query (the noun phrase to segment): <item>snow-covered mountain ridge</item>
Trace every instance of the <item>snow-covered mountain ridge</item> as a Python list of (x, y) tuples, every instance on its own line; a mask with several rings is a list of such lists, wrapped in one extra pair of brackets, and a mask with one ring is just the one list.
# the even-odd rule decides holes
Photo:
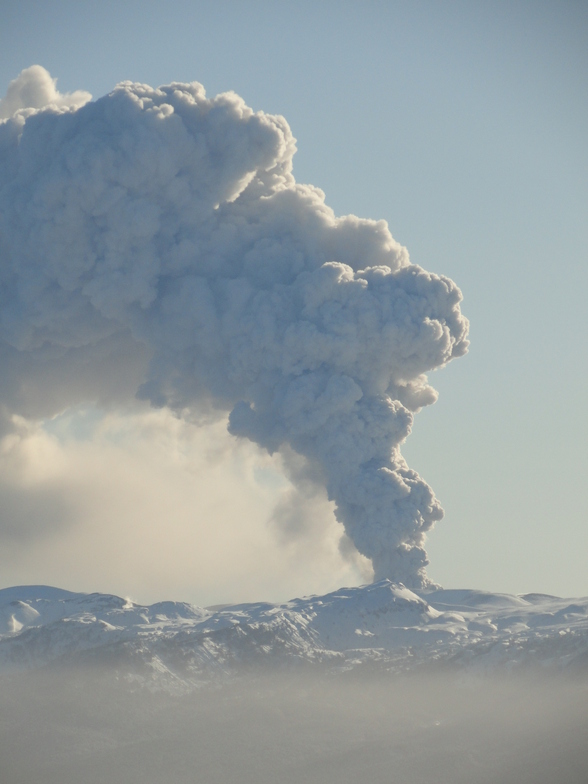
[(161, 602), (146, 607), (109, 594), (82, 594), (44, 586), (23, 586), (0, 590), (0, 674), (58, 664), (92, 661), (107, 664), (150, 681), (188, 686), (255, 666), (301, 664), (318, 665), (339, 671), (368, 666), (399, 670), (438, 664), (481, 670), (538, 665), (558, 670), (588, 667), (588, 598), (573, 600), (538, 594), (520, 596), (463, 590), (437, 590), (420, 596), (401, 585), (384, 580), (370, 585), (343, 589), (325, 595), (295, 599), (284, 604), (254, 603), (207, 609), (180, 602)]

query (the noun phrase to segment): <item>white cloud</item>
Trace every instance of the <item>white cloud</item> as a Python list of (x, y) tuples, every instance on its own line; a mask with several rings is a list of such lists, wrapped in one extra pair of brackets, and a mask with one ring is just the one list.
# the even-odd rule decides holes
[(340, 584), (361, 582), (362, 572), (339, 552), (340, 525), (335, 521), (331, 506), (322, 500), (306, 501), (305, 512), (315, 516), (309, 534), (286, 543), (272, 520), (275, 508), (292, 489), (283, 476), (278, 458), (272, 458), (250, 442), (236, 440), (227, 434), (225, 421), (197, 427), (176, 418), (167, 410), (106, 414), (90, 409), (65, 414), (44, 427), (17, 423), (17, 430), (1, 440), (0, 464), (3, 480), (0, 495), (0, 565), (4, 583), (47, 583), (76, 590), (113, 592), (147, 602), (167, 597), (204, 604), (265, 598), (286, 599), (295, 595), (328, 590)]
[(47, 107), (76, 109), (90, 101), (92, 97), (90, 93), (80, 90), (70, 93), (61, 94), (56, 88), (56, 79), (52, 78), (46, 69), (39, 65), (34, 65), (25, 69), (10, 83), (4, 98), (0, 100), (0, 119), (8, 118), (21, 110), (33, 109), (37, 110)]

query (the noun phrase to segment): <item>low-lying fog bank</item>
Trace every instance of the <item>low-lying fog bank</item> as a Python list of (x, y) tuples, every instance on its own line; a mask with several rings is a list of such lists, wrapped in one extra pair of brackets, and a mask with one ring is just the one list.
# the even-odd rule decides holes
[(350, 784), (585, 784), (588, 780), (588, 599), (565, 599), (537, 594), (514, 596), (467, 590), (441, 590), (418, 595), (399, 584), (386, 581), (293, 600), (281, 605), (258, 603), (206, 609), (175, 601), (143, 606), (109, 594), (78, 594), (44, 586), (21, 586), (0, 591), (0, 784)]
[(112, 671), (93, 668), (39, 670), (0, 678), (0, 780), (4, 784), (185, 784), (295, 784), (356, 784), (361, 781), (386, 784), (472, 784), (512, 782), (519, 784), (584, 784), (588, 779), (587, 707), (588, 680), (536, 674), (477, 677), (445, 672), (396, 676), (384, 673), (324, 675), (318, 673), (282, 671), (263, 676), (252, 674), (176, 697), (165, 691), (154, 692), (127, 680), (113, 678)]

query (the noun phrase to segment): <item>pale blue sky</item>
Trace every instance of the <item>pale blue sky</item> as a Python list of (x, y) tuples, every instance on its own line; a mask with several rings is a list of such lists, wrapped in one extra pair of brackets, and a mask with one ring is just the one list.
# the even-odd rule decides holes
[(471, 321), (471, 353), (432, 378), (441, 400), (418, 416), (414, 432), (403, 453), (432, 486), (447, 512), (429, 540), (430, 575), (447, 587), (465, 586), (513, 592), (539, 591), (570, 595), (588, 594), (588, 519), (585, 497), (587, 423), (586, 312), (588, 237), (588, 7), (584, 2), (328, 2), (199, 2), (195, 1), (1, 2), (0, 29), (0, 94), (22, 69), (36, 62), (50, 70), (62, 92), (83, 88), (98, 97), (126, 78), (157, 85), (171, 81), (201, 81), (210, 94), (233, 88), (252, 108), (285, 115), (299, 143), (294, 172), (298, 180), (320, 186), (336, 213), (387, 219), (394, 237), (407, 246), (413, 262), (453, 278), (464, 291), (464, 311)]

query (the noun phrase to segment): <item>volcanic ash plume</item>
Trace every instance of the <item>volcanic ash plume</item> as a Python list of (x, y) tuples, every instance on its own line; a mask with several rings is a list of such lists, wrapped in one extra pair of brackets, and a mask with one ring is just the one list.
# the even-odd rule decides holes
[[(61, 96), (45, 70), (35, 65), (15, 80), (0, 107), (0, 116), (16, 112), (0, 124), (0, 357), (4, 367), (0, 393), (5, 411), (29, 417), (48, 416), (80, 401), (135, 394), (190, 419), (206, 408), (229, 413), (229, 430), (273, 452), (287, 447), (305, 458), (316, 481), (323, 483), (350, 540), (373, 563), (376, 579), (388, 576), (413, 588), (426, 587), (424, 535), (443, 513), (429, 486), (404, 462), (399, 447), (410, 432), (414, 412), (437, 399), (424, 374), (467, 352), (467, 321), (460, 313), (461, 292), (453, 282), (410, 263), (406, 250), (394, 241), (385, 222), (335, 216), (318, 188), (297, 183), (291, 173), (295, 142), (285, 118), (252, 111), (234, 92), (207, 99), (202, 85), (174, 83), (158, 88), (125, 82), (94, 103), (83, 93)], [(148, 357), (138, 371), (130, 356)]]

